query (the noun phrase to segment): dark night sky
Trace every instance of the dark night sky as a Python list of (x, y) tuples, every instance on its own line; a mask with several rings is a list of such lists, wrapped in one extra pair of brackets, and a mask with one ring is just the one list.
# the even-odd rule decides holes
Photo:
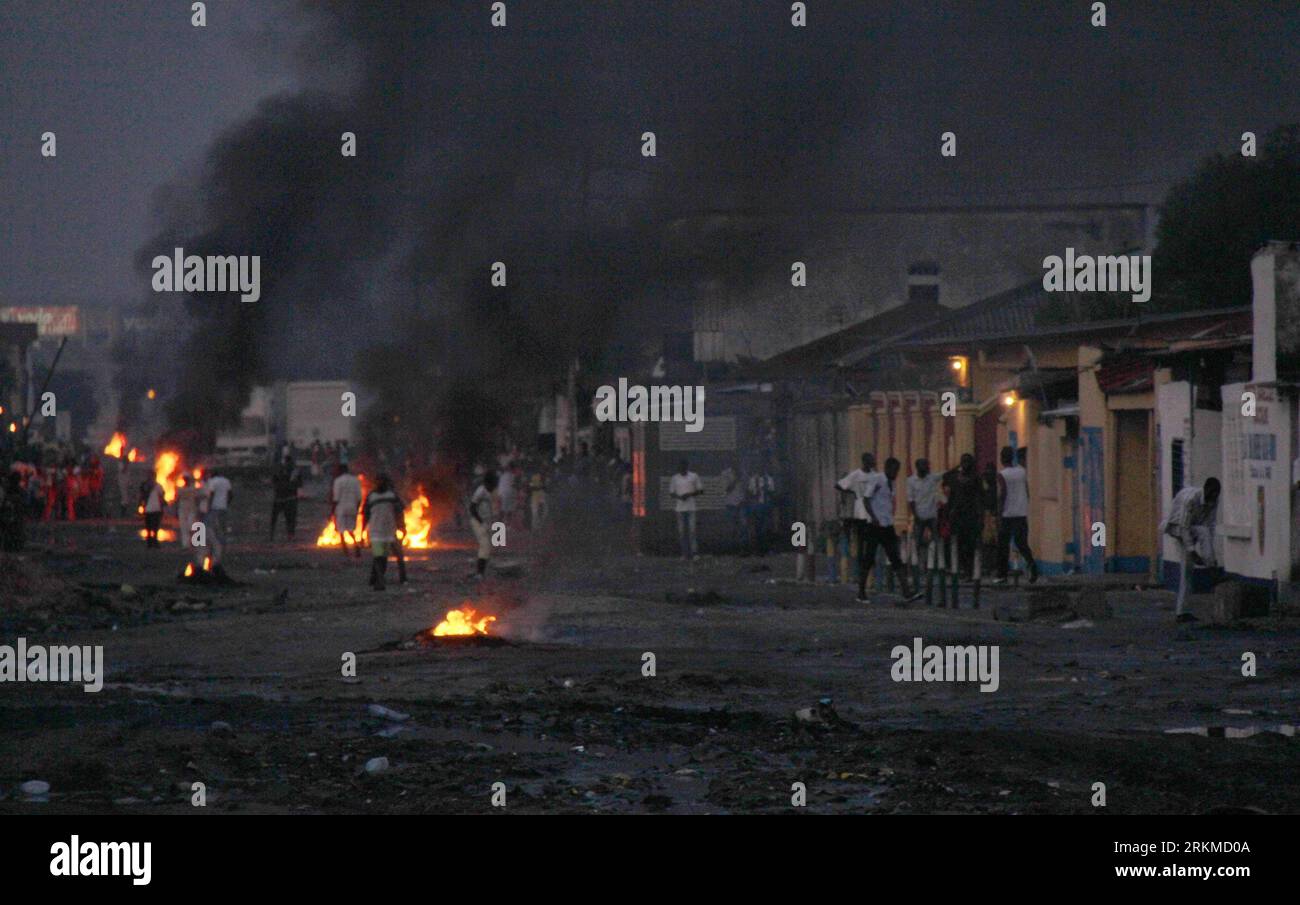
[[(510, 39), (528, 46), (533, 59), (562, 61), (577, 92), (611, 92), (588, 109), (610, 121), (589, 123), (574, 135), (660, 128), (661, 155), (681, 153), (664, 125), (691, 120), (695, 103), (710, 120), (691, 139), (724, 140), (760, 112), (727, 109), (726, 86), (738, 66), (771, 83), (786, 99), (808, 97), (815, 112), (801, 125), (822, 168), (805, 198), (814, 207), (829, 195), (845, 205), (918, 201), (1061, 200), (1072, 194), (1050, 190), (1089, 186), (1089, 197), (1122, 200), (1153, 197), (1210, 151), (1236, 149), (1239, 133), (1300, 119), (1300, 4), (1249, 0), (1108, 3), (1108, 28), (1089, 27), (1089, 2), (810, 2), (810, 28), (789, 28), (789, 2), (573, 3), (508, 2)], [(188, 0), (6, 0), (0, 4), (0, 70), (3, 74), (0, 146), (0, 300), (52, 301), (140, 297), (145, 288), (133, 258), (157, 226), (150, 213), (159, 186), (197, 170), (216, 133), (246, 116), (260, 97), (297, 85), (305, 72), (292, 61), (298, 22), (290, 6), (268, 1), (211, 0), (206, 29), (191, 28)], [(456, 108), (465, 112), (455, 142), (472, 146), (475, 124), (529, 107), (520, 86), (549, 78), (544, 64), (522, 78), (496, 78), (489, 65), (474, 78), (458, 78)], [(435, 50), (443, 41), (454, 51), (491, 40), (486, 0), (470, 4), (425, 4), (429, 21), (409, 23)], [(682, 207), (730, 204), (704, 154)], [(827, 46), (832, 66), (785, 68), (781, 55), (785, 45)], [(959, 160), (941, 161), (937, 135), (947, 129), (958, 133)], [(46, 129), (58, 132), (58, 159), (41, 158), (38, 137)], [(839, 100), (822, 110), (811, 101), (833, 83)], [(571, 124), (558, 114), (550, 139), (562, 143)], [(780, 203), (800, 199), (796, 174)], [(588, 23), (574, 28), (575, 11), (593, 10)], [(659, 50), (640, 63), (637, 56), (647, 44)], [(761, 146), (761, 134), (735, 139)]]

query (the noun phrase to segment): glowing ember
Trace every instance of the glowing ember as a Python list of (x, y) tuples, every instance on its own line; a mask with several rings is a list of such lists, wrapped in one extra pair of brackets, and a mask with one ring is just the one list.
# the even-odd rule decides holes
[(165, 451), (158, 454), (155, 460), (155, 479), (163, 487), (165, 499), (169, 503), (174, 502), (176, 497), (176, 487), (175, 476), (180, 469), (180, 456), (177, 452)]
[(104, 455), (114, 458), (121, 458), (126, 446), (126, 438), (124, 434), (120, 432), (115, 432), (112, 437), (109, 443), (105, 446), (103, 451)]
[(466, 636), (478, 634), (487, 635), (489, 624), (496, 621), (496, 616), (479, 616), (474, 609), (467, 607), (449, 610), (444, 619), (432, 631), (433, 636)]
[[(171, 542), (176, 540), (176, 535), (174, 531), (170, 529), (160, 528), (157, 532), (157, 540), (160, 542)], [(139, 537), (143, 539), (147, 539), (147, 533), (146, 529), (140, 529), (139, 533)]]

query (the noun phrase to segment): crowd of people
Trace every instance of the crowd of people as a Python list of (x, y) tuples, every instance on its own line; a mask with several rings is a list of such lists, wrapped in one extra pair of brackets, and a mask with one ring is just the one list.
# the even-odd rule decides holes
[(100, 517), (107, 514), (104, 501), (105, 473), (99, 456), (90, 451), (51, 453), (37, 462), (15, 461), (10, 467), (10, 474), (16, 477), (17, 490), (25, 517), (33, 521), (70, 520)]
[[(181, 545), (191, 557), (197, 542), (210, 570), (220, 575), (234, 493), (230, 480), (218, 470), (178, 475), (173, 502), (152, 475), (135, 485), (130, 463), (115, 459), (116, 492), (105, 495), (105, 465), (92, 450), (44, 446), (11, 465), (0, 486), (0, 550), (22, 550), (25, 521), (78, 520), (139, 512), (147, 546), (158, 547), (163, 515), (174, 507)], [(962, 578), (1007, 581), (1014, 546), (1033, 584), (1039, 568), (1029, 544), (1029, 484), (1023, 454), (1008, 446), (1000, 449), (999, 468), (990, 463), (979, 473), (974, 455), (962, 454), (957, 467), (938, 475), (920, 458), (900, 488), (911, 520), (906, 558), (913, 568), (955, 568)], [(630, 518), (633, 502), (632, 465), (617, 454), (595, 455), (584, 442), (576, 454), (524, 455), (516, 448), (476, 467), (462, 507), (455, 509), (456, 525), (469, 527), (477, 542), (475, 575), (483, 576), (493, 555), (493, 528), (535, 530), (547, 525), (554, 506), (573, 501), (597, 517)], [(369, 544), (372, 561), (369, 584), (384, 590), (388, 558), (396, 559), (399, 583), (408, 580), (402, 548), (406, 506), (388, 475), (380, 474), (369, 494), (351, 468), (349, 445), (317, 442), (305, 451), (312, 476), (330, 473), (328, 507), (344, 553), (360, 558), (363, 541)], [(891, 456), (879, 471), (873, 454), (864, 452), (860, 465), (834, 484), (842, 502), (838, 534), (857, 548), (859, 601), (866, 601), (866, 581), (882, 552), (906, 599), (918, 598), (894, 523), (901, 462)], [(747, 471), (729, 465), (721, 472), (721, 492), (733, 549), (765, 556), (778, 535), (784, 496), (766, 455), (760, 465)], [(1176, 540), (1182, 565), (1176, 611), (1184, 621), (1190, 569), (1213, 561), (1213, 530), (1220, 483), (1211, 477), (1203, 486), (1183, 488), (1174, 498), (1160, 531)], [(294, 540), (303, 479), (300, 452), (287, 447), (271, 475), (270, 540), (282, 520), (289, 539)], [(697, 499), (705, 493), (704, 481), (682, 460), (668, 482), (683, 559), (697, 558)]]
[[(1000, 450), (1000, 470), (991, 465), (979, 475), (973, 454), (962, 454), (957, 467), (941, 475), (932, 473), (928, 459), (918, 459), (904, 485), (905, 499), (912, 522), (912, 562), (938, 566), (937, 544), (955, 548), (958, 570), (963, 578), (981, 578), (991, 548), (996, 584), (1007, 581), (1013, 545), (1025, 564), (1031, 584), (1038, 579), (1038, 568), (1028, 541), (1029, 486), (1023, 457), (1009, 446)], [(923, 597), (919, 588), (913, 588), (900, 551), (900, 539), (893, 525), (896, 511), (895, 486), (902, 463), (892, 456), (885, 461), (883, 471), (877, 471), (875, 455), (864, 452), (861, 466), (838, 480), (835, 487), (845, 505), (843, 520), (849, 536), (855, 540), (858, 557), (858, 601), (867, 602), (866, 581), (882, 550), (907, 600)]]

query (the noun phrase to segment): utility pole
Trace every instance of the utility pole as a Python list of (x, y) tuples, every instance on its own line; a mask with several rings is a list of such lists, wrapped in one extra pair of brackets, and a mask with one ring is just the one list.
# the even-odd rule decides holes
[[(37, 394), (37, 399), (42, 399), (59, 361), (68, 340), (68, 336), (64, 335), (42, 385), (40, 390)], [(24, 419), (23, 429), (19, 443), (20, 447), (26, 446), (27, 440), (36, 404), (35, 400), (30, 405)]]

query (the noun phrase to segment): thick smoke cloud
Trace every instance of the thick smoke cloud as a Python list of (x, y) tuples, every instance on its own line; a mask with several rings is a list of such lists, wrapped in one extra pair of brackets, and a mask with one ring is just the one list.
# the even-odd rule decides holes
[[(833, 198), (835, 146), (859, 111), (851, 110), (845, 89), (871, 68), (860, 52), (864, 36), (810, 27), (805, 34), (788, 27), (788, 7), (772, 6), (773, 23), (754, 15), (753, 4), (544, 4), (510, 3), (507, 28), (488, 28), (484, 4), (331, 2), (291, 8), (305, 34), (299, 50), (305, 92), (266, 100), (247, 121), (218, 138), (193, 187), (171, 187), (163, 201), (157, 235), (138, 255), (143, 274), (153, 256), (181, 245), (187, 253), (262, 255), (262, 300), (251, 305), (200, 294), (186, 301), (195, 329), (183, 353), (169, 414), (172, 428), (203, 444), (236, 419), (252, 385), (279, 377), (357, 377), (378, 395), (366, 432), (374, 441), (420, 453), (438, 427), (462, 451), (486, 439), (478, 429), (444, 419), (492, 419), (502, 429), (521, 394), (544, 394), (576, 356), (587, 365), (642, 359), (667, 328), (687, 329), (692, 288), (709, 279), (750, 280), (785, 262), (815, 222), (808, 213)], [(674, 240), (676, 221), (712, 208), (786, 211), (774, 227), (743, 235), (722, 229), (702, 245)], [(508, 286), (488, 284), (493, 261), (507, 264)], [(658, 157), (641, 157), (641, 134), (656, 133)], [(339, 154), (344, 131), (357, 134), (357, 157)], [(690, 60), (711, 59), (704, 71)]]

